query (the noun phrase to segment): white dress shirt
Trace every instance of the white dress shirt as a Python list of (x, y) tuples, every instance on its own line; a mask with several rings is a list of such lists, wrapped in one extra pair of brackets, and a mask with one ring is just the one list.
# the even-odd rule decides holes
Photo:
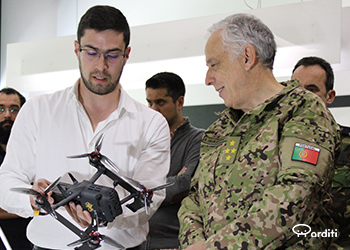
[[(78, 82), (73, 87), (51, 94), (32, 98), (23, 106), (16, 119), (7, 148), (6, 157), (0, 169), (0, 206), (6, 210), (24, 217), (33, 216), (33, 211), (30, 204), (28, 195), (18, 193), (8, 190), (13, 187), (21, 187), (30, 188), (39, 178), (44, 178), (52, 182), (62, 175), (61, 182), (72, 183), (67, 176), (68, 172), (72, 173), (78, 181), (87, 180), (96, 172), (95, 168), (89, 164), (88, 158), (68, 159), (67, 156), (93, 152), (96, 141), (103, 132), (104, 136), (102, 144), (101, 153), (113, 161), (120, 170), (120, 174), (137, 180), (147, 187), (151, 188), (165, 183), (170, 163), (170, 144), (169, 127), (164, 117), (159, 113), (133, 100), (122, 88), (118, 108), (105, 120), (99, 123), (94, 132), (90, 121), (82, 105), (77, 98)], [(149, 216), (143, 207), (134, 213), (123, 205), (123, 214), (118, 216), (107, 227), (99, 228), (99, 232), (108, 236), (127, 247), (137, 246), (145, 240), (148, 232), (148, 220), (160, 205), (166, 193), (162, 190), (155, 192)], [(52, 217), (48, 216), (35, 216), (28, 227), (27, 234), (30, 241), (35, 245), (46, 248), (61, 249), (70, 249), (66, 245), (80, 238)], [(112, 186), (112, 180), (103, 175), (96, 183), (107, 186)], [(116, 189), (120, 199), (128, 195), (128, 192), (118, 185)], [(63, 207), (56, 210), (76, 225)], [(100, 249), (115, 249), (104, 242)]]

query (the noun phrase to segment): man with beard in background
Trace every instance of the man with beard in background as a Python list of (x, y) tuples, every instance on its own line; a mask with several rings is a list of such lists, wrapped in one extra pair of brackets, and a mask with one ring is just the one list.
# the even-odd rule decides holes
[(12, 88), (5, 88), (0, 91), (0, 146), (1, 144), (0, 151), (0, 164), (2, 163), (5, 156), (6, 148), (7, 143), (9, 138), (12, 127), (16, 117), (20, 109), (26, 101), (25, 97), (20, 94), (19, 92)]
[[(20, 109), (26, 101), (25, 97), (13, 88), (5, 88), (0, 91), (0, 166), (4, 159), (6, 152), (6, 147), (11, 131), (13, 124)], [(18, 216), (14, 214), (9, 213), (0, 208), (0, 225), (5, 234), (5, 235), (13, 249), (31, 249), (31, 244), (26, 237), (26, 227), (30, 220)], [(4, 245), (0, 241), (0, 249), (6, 249)]]
[(201, 141), (204, 130), (192, 126), (188, 117), (183, 116), (184, 99), (186, 90), (185, 85), (181, 77), (174, 73), (170, 72), (161, 72), (154, 75), (146, 81), (146, 99), (150, 108), (161, 113), (166, 119), (169, 125), (171, 140), (171, 158), (170, 169), (167, 175), (167, 182), (171, 182), (175, 184), (166, 189), (166, 197), (161, 206), (149, 221), (149, 233), (146, 240), (143, 244), (142, 249), (146, 250), (153, 249), (179, 249), (178, 235), (179, 231), (179, 221), (177, 215), (182, 199), (187, 196), (191, 183), (191, 179), (194, 173), (198, 163)]

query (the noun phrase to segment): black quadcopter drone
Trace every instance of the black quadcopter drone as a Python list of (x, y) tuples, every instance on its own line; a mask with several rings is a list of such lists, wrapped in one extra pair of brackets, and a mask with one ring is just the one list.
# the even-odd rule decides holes
[[(97, 232), (98, 226), (106, 226), (108, 222), (112, 222), (118, 215), (122, 214), (122, 205), (129, 200), (134, 199), (132, 203), (125, 206), (135, 213), (140, 208), (145, 207), (146, 214), (149, 214), (149, 207), (152, 202), (153, 192), (160, 190), (173, 185), (173, 183), (169, 183), (150, 189), (147, 188), (139, 182), (124, 176), (115, 174), (112, 170), (119, 172), (118, 167), (108, 158), (100, 153), (103, 138), (102, 134), (97, 141), (93, 152), (75, 156), (68, 156), (68, 158), (81, 158), (88, 157), (90, 165), (96, 168), (97, 172), (88, 180), (84, 180), (79, 183), (72, 174), (68, 174), (74, 184), (64, 183), (60, 182), (61, 176), (48, 186), (43, 192), (39, 192), (33, 189), (23, 188), (10, 188), (13, 191), (35, 196), (36, 205), (45, 212), (38, 212), (37, 215), (45, 215), (49, 214), (81, 238), (67, 246), (81, 246), (74, 249), (81, 250), (95, 249), (101, 246), (101, 241), (121, 249), (125, 249), (124, 246), (107, 236), (101, 234)], [(87, 210), (91, 214), (92, 222), (90, 226), (83, 232), (55, 210), (59, 207), (67, 205), (71, 201), (78, 205), (82, 206), (83, 210)], [(108, 176), (113, 182), (114, 188), (94, 184), (102, 174)], [(115, 188), (118, 184), (131, 194), (120, 200)], [(51, 206), (47, 199), (49, 191), (53, 191), (52, 196), (56, 202)]]

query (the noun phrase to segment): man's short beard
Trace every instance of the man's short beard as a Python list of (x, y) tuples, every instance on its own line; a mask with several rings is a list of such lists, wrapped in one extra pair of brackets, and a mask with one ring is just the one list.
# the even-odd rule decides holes
[[(13, 121), (9, 120), (5, 120), (2, 122), (0, 122), (0, 144), (4, 144), (7, 145), (8, 141), (11, 131), (13, 125)], [(11, 126), (7, 126), (3, 127), (4, 123), (11, 123)]]
[(97, 88), (99, 87), (94, 88), (86, 78), (81, 74), (81, 77), (84, 84), (89, 91), (95, 94), (100, 95), (106, 95), (110, 93), (115, 89), (118, 84), (119, 81), (118, 80), (116, 84), (109, 84), (107, 87), (109, 88)]
[[(109, 84), (104, 88), (102, 88), (94, 87), (89, 80), (84, 77), (82, 71), (81, 64), (79, 61), (79, 66), (81, 77), (82, 80), (87, 89), (91, 92), (98, 95), (106, 95), (110, 93), (115, 89), (119, 82), (120, 77), (117, 79), (116, 80), (114, 83), (112, 82)], [(109, 76), (110, 80), (111, 78), (109, 75), (105, 74), (103, 74)]]
[(167, 121), (170, 128), (176, 121), (178, 116), (177, 107), (176, 109), (176, 104), (175, 104), (174, 108), (173, 112), (174, 110), (173, 116), (169, 118), (169, 120)]

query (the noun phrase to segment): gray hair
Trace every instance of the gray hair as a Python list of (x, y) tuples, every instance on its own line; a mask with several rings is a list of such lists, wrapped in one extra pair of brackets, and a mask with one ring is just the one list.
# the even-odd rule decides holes
[(223, 49), (231, 53), (232, 57), (236, 58), (242, 54), (245, 46), (249, 44), (253, 46), (257, 54), (259, 60), (263, 65), (272, 70), (276, 51), (276, 44), (273, 33), (271, 31), (261, 20), (254, 16), (249, 14), (240, 13), (226, 17), (226, 18), (210, 27), (208, 30), (211, 34), (221, 30)]

